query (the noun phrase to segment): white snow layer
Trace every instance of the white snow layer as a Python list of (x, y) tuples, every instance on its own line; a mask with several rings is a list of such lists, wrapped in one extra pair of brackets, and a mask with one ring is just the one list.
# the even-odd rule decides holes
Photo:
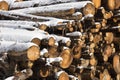
[(16, 12), (29, 13), (34, 13), (45, 12), (54, 11), (67, 10), (72, 8), (79, 9), (83, 7), (88, 3), (93, 3), (90, 1), (80, 1), (82, 2), (77, 2), (65, 3), (52, 5), (46, 6), (37, 7), (31, 8), (27, 8), (15, 10), (11, 10), (11, 12)]
[(2, 52), (6, 52), (11, 50), (18, 51), (22, 51), (27, 50), (29, 47), (34, 46), (38, 46), (36, 44), (32, 43), (20, 43), (12, 41), (0, 41), (0, 54)]
[(30, 42), (33, 40), (31, 39), (37, 38), (41, 40), (42, 39), (50, 37), (50, 35), (47, 35), (43, 30), (43, 32), (39, 30), (38, 31), (36, 30), (34, 31), (30, 31), (22, 29), (18, 29), (8, 28), (1, 28), (0, 26), (0, 40), (5, 41), (3, 40), (10, 41), (23, 42)]

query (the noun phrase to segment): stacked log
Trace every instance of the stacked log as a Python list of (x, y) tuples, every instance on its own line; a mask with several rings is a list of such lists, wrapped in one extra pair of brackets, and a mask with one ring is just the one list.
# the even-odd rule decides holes
[(119, 37), (120, 29), (120, 9), (119, 11), (120, 5), (120, 1), (118, 0), (62, 0), (64, 1), (58, 0), (12, 0), (6, 0), (4, 1), (0, 1), (0, 59), (0, 79), (3, 80), (61, 80), (116, 80), (120, 80), (120, 52), (120, 35)]

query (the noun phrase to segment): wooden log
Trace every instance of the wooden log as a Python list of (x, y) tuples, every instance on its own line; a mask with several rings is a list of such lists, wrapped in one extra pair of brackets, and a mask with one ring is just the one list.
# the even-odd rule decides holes
[(119, 74), (120, 72), (120, 68), (119, 70), (120, 65), (120, 61), (118, 60), (120, 60), (120, 56), (119, 55), (115, 55), (113, 58), (113, 67), (116, 73)]
[(66, 72), (62, 71), (60, 71), (56, 73), (56, 76), (58, 80), (69, 80), (69, 76)]
[[(49, 40), (50, 38), (50, 41), (53, 41), (53, 42), (48, 42), (50, 43), (48, 44), (52, 46), (53, 44), (54, 46), (54, 38), (50, 35), (48, 33), (47, 35), (45, 31), (45, 34), (44, 31), (38, 30), (31, 31), (22, 29), (18, 29), (8, 28), (0, 28), (1, 32), (1, 35), (0, 40), (12, 41), (25, 42), (33, 42), (37, 44), (38, 45), (40, 45), (42, 39), (44, 39)], [(25, 35), (21, 34), (21, 30), (24, 34), (25, 32)], [(18, 34), (15, 34), (16, 33)]]
[[(4, 52), (8, 52), (9, 54), (7, 55), (11, 56), (11, 60), (13, 55), (14, 58), (15, 56), (15, 60), (19, 60), (18, 61), (23, 59), (24, 60), (28, 59), (32, 61), (33, 61), (39, 58), (40, 57), (40, 53), (39, 48), (38, 46), (32, 43), (21, 43), (10, 41), (0, 41), (1, 44), (0, 49), (1, 49), (0, 53)], [(21, 59), (22, 58), (19, 58), (23, 55), (26, 57)]]
[(60, 58), (61, 56), (63, 60), (61, 61), (60, 66), (60, 67), (64, 69), (69, 67), (71, 64), (73, 59), (73, 55), (71, 53), (70, 49), (64, 49), (60, 54)]
[(100, 80), (105, 80), (103, 79), (107, 80), (111, 80), (112, 79), (107, 69), (104, 69), (103, 73), (100, 74)]
[(56, 17), (59, 18), (69, 20), (77, 20), (75, 21), (83, 19), (82, 18), (82, 13), (80, 12), (74, 12), (76, 13), (71, 14), (73, 15), (61, 16)]
[(24, 80), (30, 77), (31, 75), (32, 77), (33, 71), (30, 69), (26, 69), (26, 72), (25, 70), (17, 73), (15, 73), (13, 80), (18, 80), (19, 79)]
[(9, 4), (5, 1), (0, 1), (0, 10), (4, 10), (8, 11), (9, 7)]
[(112, 54), (112, 49), (111, 45), (108, 44), (108, 46), (107, 44), (103, 50), (103, 53), (104, 61), (108, 61), (108, 59)]
[(104, 37), (105, 40), (107, 44), (108, 44), (112, 43), (114, 36), (112, 32), (106, 32), (106, 37)]
[(58, 45), (64, 46), (68, 46), (69, 47), (71, 43), (71, 41), (69, 37), (65, 37), (61, 36), (53, 35), (55, 38), (55, 40), (60, 44)]
[(28, 25), (16, 24), (3, 23), (0, 23), (0, 27), (2, 27), (6, 28), (4, 27), (9, 28), (13, 28), (18, 29), (16, 28), (21, 29), (34, 30), (37, 29), (35, 27)]
[(49, 47), (48, 50), (48, 54), (49, 58), (54, 58), (59, 56), (59, 53), (57, 49), (58, 49), (58, 46), (51, 46), (53, 47)]
[[(29, 13), (33, 14), (42, 15), (46, 16), (43, 14), (45, 14), (49, 13), (49, 14), (53, 15), (51, 14), (57, 11), (61, 11), (62, 12), (63, 10), (64, 14), (65, 14), (66, 11), (64, 12), (64, 10), (69, 10), (67, 11), (69, 11), (70, 8), (70, 11), (71, 12), (67, 12), (67, 15), (72, 13), (73, 14), (74, 13), (74, 9), (76, 9), (81, 10), (79, 9), (83, 8), (83, 13), (84, 15), (89, 14), (93, 14), (94, 16), (95, 12), (95, 8), (91, 2), (92, 1), (83, 1), (81, 2), (77, 2), (65, 3), (59, 4), (48, 6), (38, 7), (34, 8), (30, 8), (26, 9), (28, 8), (24, 9), (16, 10), (12, 10), (12, 12), (16, 12), (17, 11), (18, 12)], [(51, 13), (48, 12), (53, 12)], [(58, 15), (61, 13), (57, 14)], [(80, 4), (82, 5), (79, 5)]]
[(55, 40), (54, 36), (50, 35), (41, 40), (41, 47), (44, 46), (55, 46)]
[(10, 5), (10, 9), (17, 9), (26, 8), (33, 7), (44, 6), (52, 4), (57, 4), (59, 1), (59, 3), (72, 2), (71, 0), (60, 1), (60, 0), (53, 1), (49, 0), (45, 1), (39, 0), (38, 1), (32, 0), (28, 0), (26, 1), (18, 2), (14, 2), (14, 3)]
[(101, 6), (101, 0), (91, 0), (94, 4), (95, 8), (99, 9), (98, 8)]
[(39, 23), (31, 21), (27, 21), (15, 20), (0, 20), (0, 24), (10, 24), (11, 25), (15, 24), (20, 25), (27, 25), (36, 27), (39, 26)]
[(44, 17), (44, 20), (42, 16), (41, 18), (39, 17), (38, 19), (38, 16), (35, 16), (28, 14), (27, 15), (23, 13), (12, 12), (6, 11), (0, 11), (0, 15), (2, 19), (3, 18), (10, 20), (8, 19), (21, 20), (25, 20), (32, 21), (30, 20), (35, 21), (48, 21), (50, 19), (45, 19)]
[[(120, 5), (119, 1), (120, 2), (119, 0), (105, 0), (107, 1), (103, 0), (101, 2), (101, 4), (102, 6), (109, 10), (112, 10), (119, 9)], [(106, 6), (106, 4), (107, 4), (107, 5)]]

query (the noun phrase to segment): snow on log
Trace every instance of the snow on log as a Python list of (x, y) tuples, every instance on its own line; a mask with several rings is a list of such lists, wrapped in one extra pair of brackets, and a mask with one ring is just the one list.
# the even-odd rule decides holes
[(60, 46), (61, 44), (65, 44), (66, 46), (70, 46), (71, 42), (70, 38), (69, 37), (65, 37), (52, 34), (50, 34), (54, 36), (56, 41), (59, 42)]
[(10, 5), (10, 9), (18, 9), (23, 8), (34, 7), (46, 5), (58, 3), (68, 2), (72, 2), (74, 0), (70, 1), (72, 0), (31, 0), (27, 1), (19, 2), (14, 2), (14, 3)]
[(25, 25), (35, 26), (35, 27), (39, 25), (37, 22), (30, 21), (26, 21), (16, 20), (0, 20), (0, 24), (12, 24)]
[[(59, 22), (68, 21), (70, 20), (67, 20), (61, 19), (50, 17), (36, 16), (34, 15), (28, 14), (17, 12), (4, 11), (0, 11), (0, 14), (1, 18), (11, 19), (18, 20), (26, 20), (32, 22), (30, 21), (34, 21), (40, 24), (53, 25), (55, 25), (59, 23)], [(43, 22), (40, 22), (41, 21)]]
[(22, 43), (11, 41), (0, 41), (0, 53), (8, 52), (8, 56), (10, 54), (11, 55), (18, 56), (23, 55), (27, 55), (27, 57), (28, 59), (33, 61), (39, 58), (40, 57), (40, 53), (39, 48), (36, 44), (32, 43)]
[(37, 29), (35, 27), (28, 25), (24, 25), (16, 24), (12, 24), (0, 23), (0, 27), (6, 28), (4, 27), (9, 28), (13, 28), (18, 29), (16, 28), (21, 29), (34, 30)]
[(0, 1), (0, 10), (6, 10), (7, 11), (9, 7), (9, 4), (5, 1)]
[(20, 29), (6, 28), (0, 28), (0, 40), (12, 41), (21, 42), (33, 42), (39, 45), (40, 45), (40, 42), (42, 39), (49, 38), (52, 36), (46, 34), (46, 32), (38, 30), (37, 32), (37, 30), (33, 31), (31, 31)]
[(64, 71), (59, 71), (57, 72), (56, 73), (56, 78), (59, 80), (69, 80), (69, 76), (68, 73), (67, 73)]
[(60, 54), (60, 58), (61, 56), (63, 60), (60, 62), (60, 67), (66, 69), (64, 68), (68, 68), (71, 64), (73, 60), (73, 55), (71, 53), (70, 49), (66, 47), (64, 47), (62, 52)]
[[(13, 12), (18, 12), (27, 13), (39, 15), (43, 15), (43, 12), (45, 14), (49, 13), (49, 15), (51, 11), (51, 13), (56, 12), (57, 13), (59, 11), (63, 11), (72, 9), (76, 9), (79, 10), (83, 8), (83, 14), (85, 15), (90, 13), (94, 15), (95, 13), (95, 8), (92, 2), (90, 1), (80, 1), (82, 2), (77, 2), (65, 3), (52, 5), (46, 6), (36, 7), (32, 8), (28, 8), (15, 10), (10, 10)], [(90, 8), (89, 9), (89, 10), (86, 9)]]

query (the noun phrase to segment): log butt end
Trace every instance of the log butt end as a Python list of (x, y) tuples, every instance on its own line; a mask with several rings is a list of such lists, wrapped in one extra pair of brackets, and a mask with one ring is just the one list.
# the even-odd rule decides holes
[(60, 62), (60, 67), (64, 68), (68, 68), (71, 64), (73, 59), (73, 57), (69, 49), (64, 49), (66, 50), (63, 50), (60, 56), (63, 58), (63, 61)]
[(38, 59), (40, 57), (40, 53), (39, 48), (38, 46), (31, 46), (27, 51), (27, 56), (29, 60), (34, 61)]

